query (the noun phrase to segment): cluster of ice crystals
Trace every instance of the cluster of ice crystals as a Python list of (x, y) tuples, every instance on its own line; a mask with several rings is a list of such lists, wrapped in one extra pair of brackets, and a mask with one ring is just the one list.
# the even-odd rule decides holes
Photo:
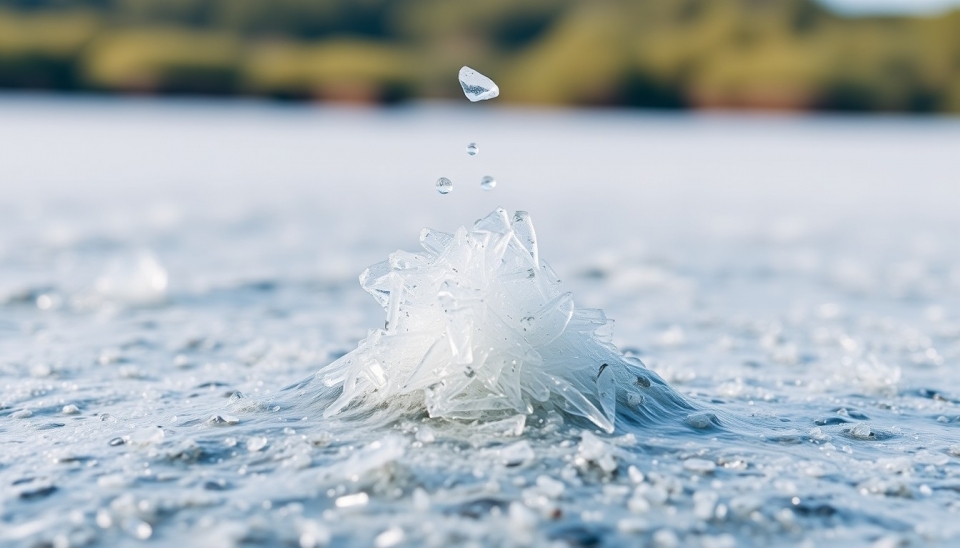
[(326, 407), (325, 416), (366, 412), (402, 401), (422, 405), (432, 417), (497, 420), (506, 416), (531, 414), (537, 406), (585, 417), (607, 432), (614, 430), (619, 385), (624, 406), (643, 403), (642, 387), (670, 389), (638, 362), (623, 357), (611, 343), (611, 324), (601, 310), (576, 308), (572, 293), (562, 291), (556, 274), (539, 256), (534, 228), (527, 212), (517, 212), (512, 218), (500, 208), (468, 228), (460, 227), (453, 235), (424, 228), (420, 237), (423, 253), (399, 251), (360, 274), (361, 285), (385, 308), (385, 328), (374, 330), (352, 351), (317, 373), (326, 387), (341, 388), (337, 398)]

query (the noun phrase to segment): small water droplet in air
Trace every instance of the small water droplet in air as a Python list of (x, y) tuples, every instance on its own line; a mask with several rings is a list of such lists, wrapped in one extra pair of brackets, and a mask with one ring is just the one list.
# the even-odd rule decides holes
[(475, 143), (470, 143), (466, 148), (467, 153), (472, 156), (476, 155), (479, 151), (478, 145)]
[(442, 177), (437, 180), (436, 185), (437, 191), (441, 194), (446, 194), (450, 193), (453, 189), (453, 182), (449, 179), (445, 177)]
[(491, 176), (487, 175), (482, 178), (480, 185), (483, 190), (491, 190), (495, 188), (498, 182)]

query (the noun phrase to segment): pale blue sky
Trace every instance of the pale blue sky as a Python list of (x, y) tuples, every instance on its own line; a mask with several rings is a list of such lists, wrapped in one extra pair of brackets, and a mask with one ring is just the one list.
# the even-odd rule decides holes
[(821, 3), (842, 12), (849, 13), (937, 13), (952, 8), (960, 8), (960, 0), (820, 0)]

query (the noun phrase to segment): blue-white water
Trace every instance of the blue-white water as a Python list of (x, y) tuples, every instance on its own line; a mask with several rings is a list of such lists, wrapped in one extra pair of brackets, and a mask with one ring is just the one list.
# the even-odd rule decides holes
[[(960, 121), (929, 119), (641, 115), (630, 112), (563, 113), (432, 106), (382, 112), (239, 104), (5, 98), (0, 112), (0, 545), (312, 545), (495, 544), (621, 545), (850, 544), (953, 544), (960, 535), (960, 372), (960, 190), (956, 176)], [(581, 306), (600, 308), (617, 321), (614, 340), (690, 399), (718, 411), (722, 425), (698, 429), (675, 419), (642, 429), (625, 426), (609, 437), (558, 415), (531, 417), (519, 437), (515, 424), (477, 425), (432, 421), (416, 415), (389, 426), (330, 421), (287, 388), (336, 359), (383, 322), (382, 311), (356, 283), (359, 272), (398, 248), (414, 250), (423, 225), (448, 232), (499, 207), (528, 210), (537, 226), (540, 249)], [(441, 197), (433, 185), (441, 175), (453, 179), (456, 191)], [(478, 187), (488, 173), (499, 183), (490, 193)], [(484, 149), (473, 159), (462, 152), (470, 141)]]

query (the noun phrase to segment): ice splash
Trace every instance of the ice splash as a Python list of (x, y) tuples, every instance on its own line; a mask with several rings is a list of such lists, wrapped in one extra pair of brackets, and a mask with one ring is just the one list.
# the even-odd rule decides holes
[(394, 411), (425, 409), (431, 417), (494, 420), (514, 415), (529, 415), (537, 409), (555, 409), (586, 418), (607, 432), (613, 432), (618, 415), (632, 423), (690, 410), (691, 406), (637, 359), (623, 356), (611, 342), (612, 324), (601, 310), (576, 308), (572, 293), (561, 291), (558, 276), (539, 256), (536, 235), (529, 214), (517, 211), (512, 218), (500, 208), (468, 228), (460, 227), (453, 235), (424, 228), (420, 237), (423, 253), (399, 251), (361, 273), (360, 284), (384, 307), (387, 316), (384, 328), (374, 330), (353, 350), (316, 374), (327, 389), (319, 398), (327, 406), (323, 416), (393, 415)]
[(486, 76), (464, 65), (459, 72), (459, 81), (466, 97), (472, 102), (474, 102), (496, 98), (499, 94), (499, 89), (496, 83)]

